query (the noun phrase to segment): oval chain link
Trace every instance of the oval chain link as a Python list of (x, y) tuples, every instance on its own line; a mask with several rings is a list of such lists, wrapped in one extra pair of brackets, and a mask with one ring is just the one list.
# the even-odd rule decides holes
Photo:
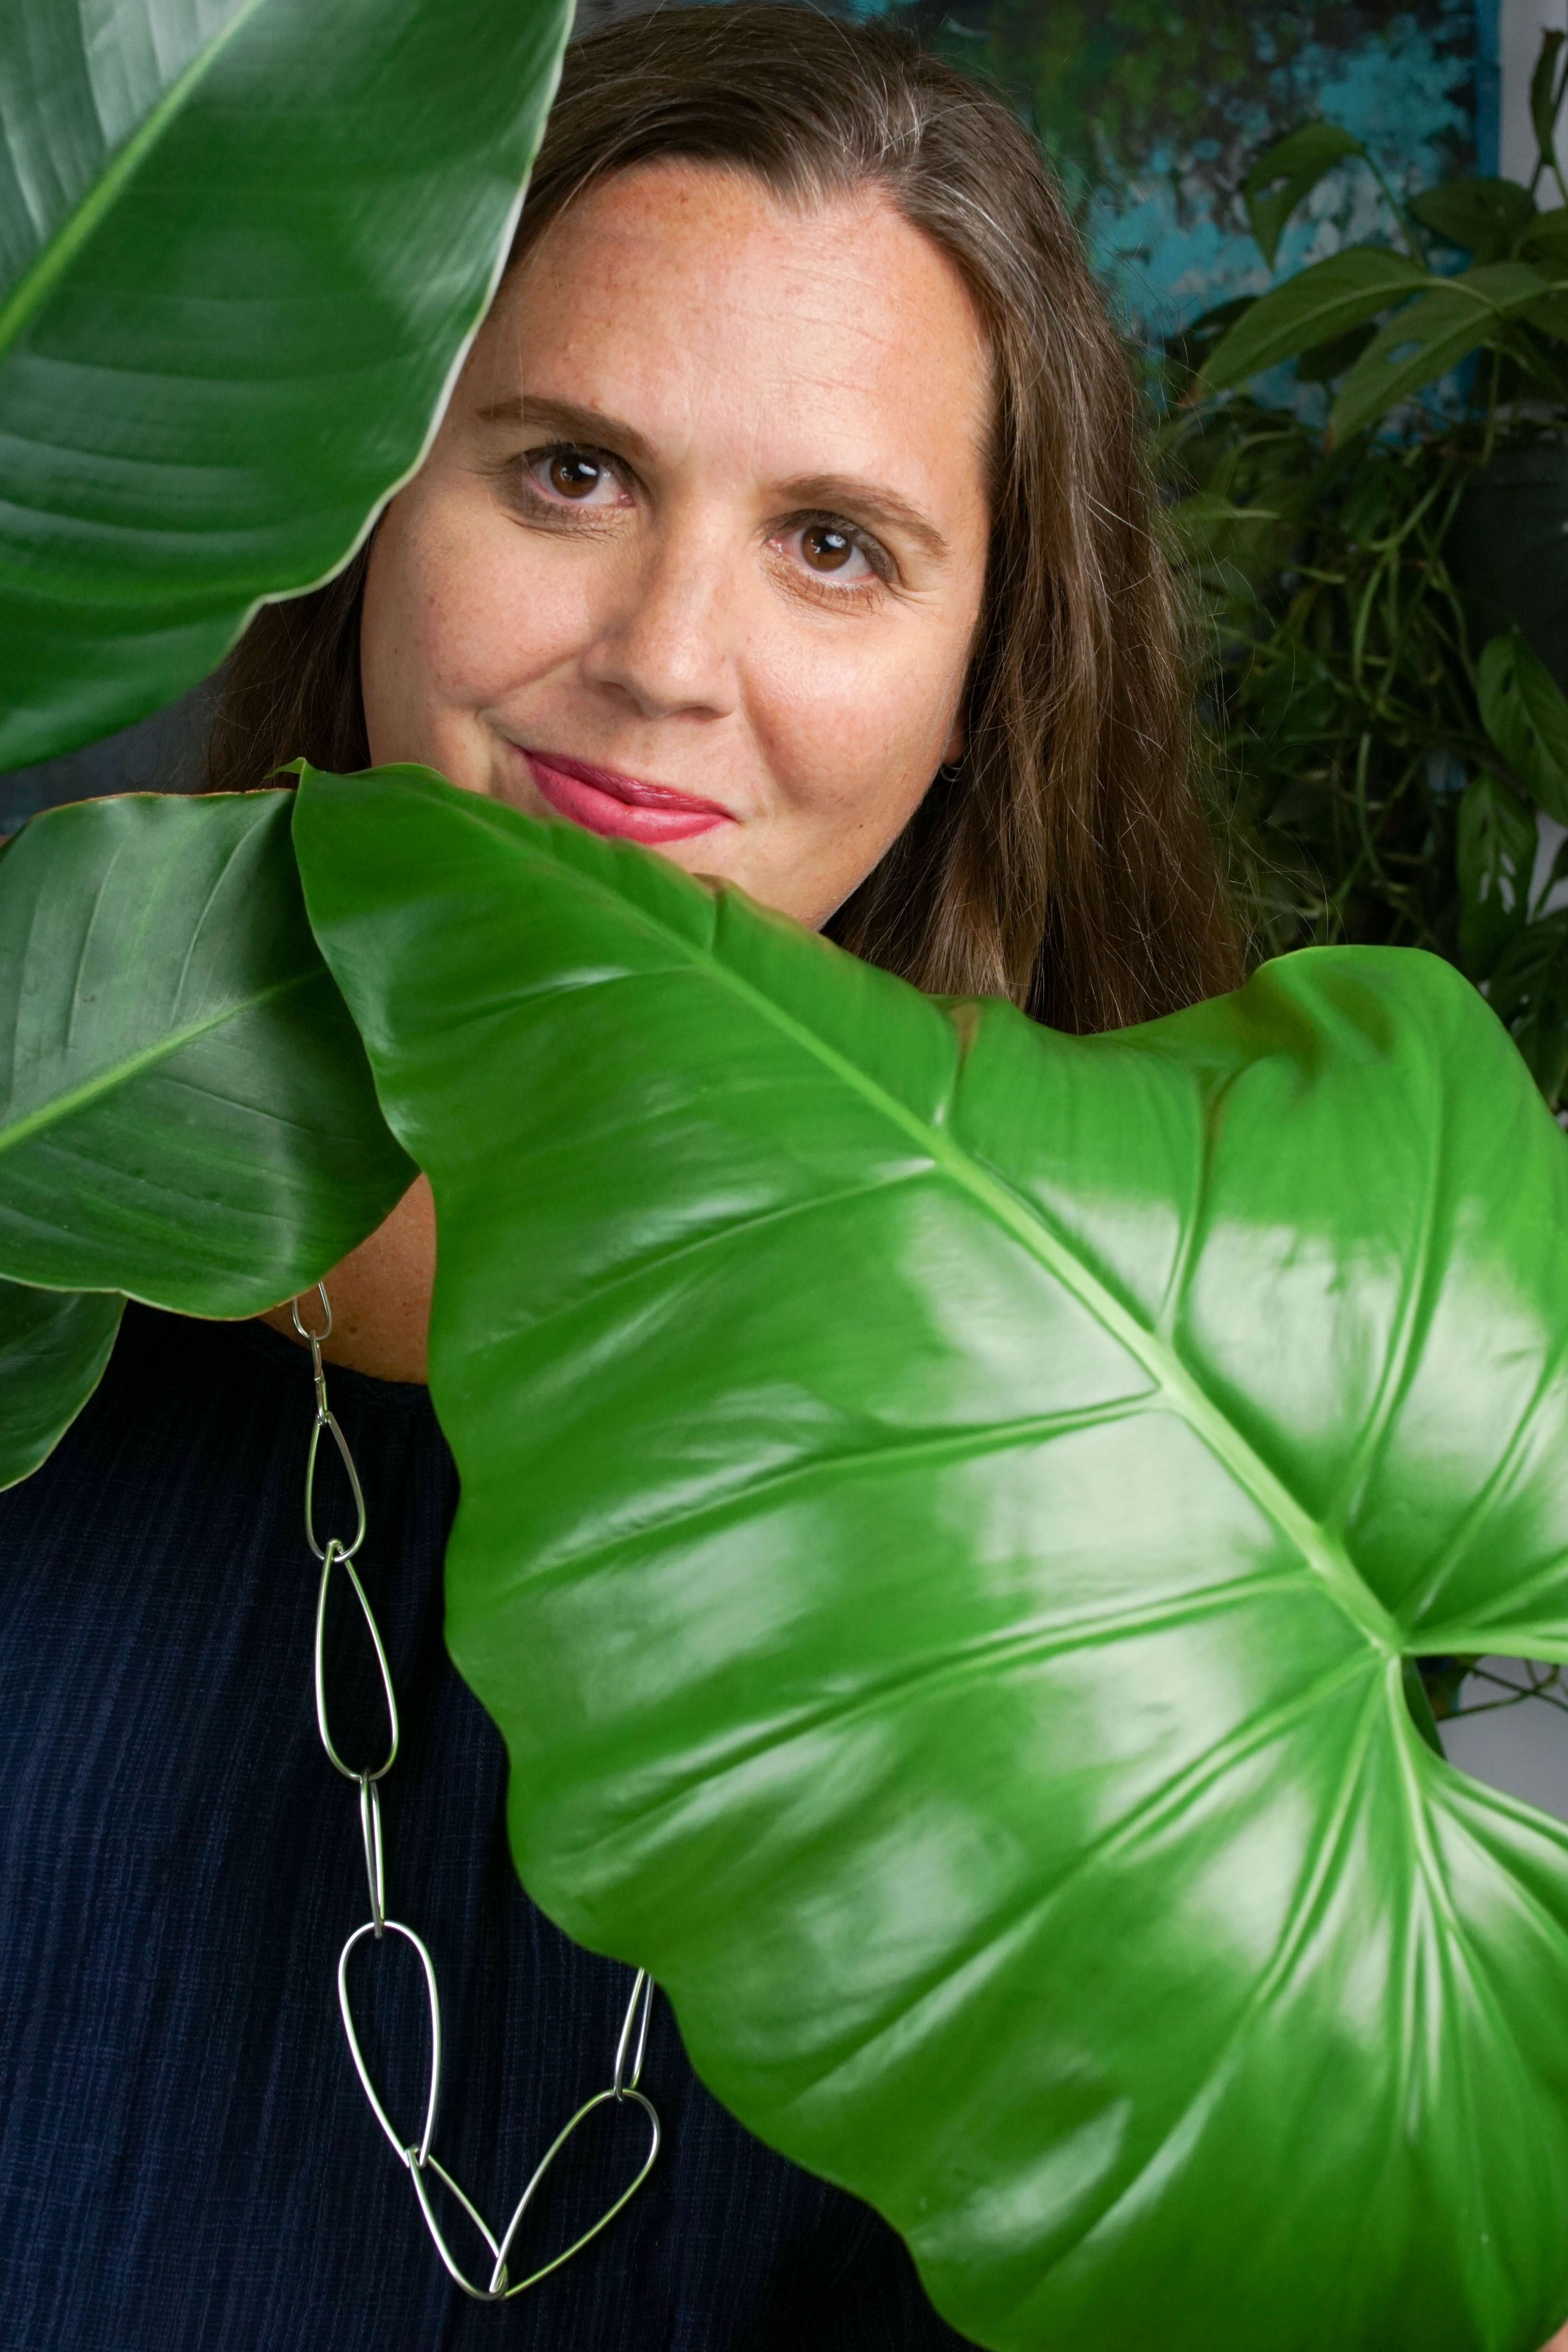
[[(473, 2300), (494, 2304), (510, 2300), (560, 2268), (601, 2233), (630, 2200), (650, 2172), (660, 2147), (661, 2127), (654, 2105), (640, 2089), (654, 1986), (644, 1971), (637, 1970), (616, 2045), (611, 2084), (578, 2107), (540, 2158), (499, 2240), (432, 2148), (439, 2101), (442, 2050), (439, 1990), (434, 1959), (419, 1935), (386, 1913), (384, 1846), (379, 1784), (396, 1761), (401, 1736), (394, 1685), (379, 1625), (354, 1563), (368, 1527), (364, 1498), (350, 1448), (329, 1408), (320, 1347), (333, 1328), (331, 1307), (324, 1284), (316, 1286), (323, 1319), (317, 1328), (302, 1320), (298, 1297), (290, 1306), (294, 1328), (310, 1349), (316, 1408), (307, 1458), (303, 1516), (308, 1546), (321, 1566), (315, 1625), (314, 1693), (319, 1737), (332, 1768), (356, 1785), (371, 1917), (350, 1934), (337, 1966), (339, 2003), (352, 2063), (377, 2123), (411, 2176), (422, 2217), (442, 2263), (455, 2284)], [(349, 1990), (350, 1958), (366, 1937), (383, 1946), (389, 1935), (409, 1945), (422, 1966), (430, 2022), (430, 2064), (423, 2134), (406, 2144), (394, 2128), (374, 2084), (359, 2042)], [(579, 2127), (605, 2105), (641, 2111), (649, 2142), (640, 2168), (619, 2197), (565, 2249), (519, 2281), (509, 2282), (507, 2257), (549, 2168)], [(348, 1576), (372, 1644), (385, 1700), (389, 1736), (386, 1760), (373, 1768), (350, 1766), (339, 1753), (331, 1734), (326, 1692), (325, 1623), (333, 1570)], [(333, 1439), (350, 1486), (356, 1523), (351, 1539), (317, 1538), (314, 1484), (322, 1433)], [(487, 2286), (476, 2285), (452, 2253), (431, 2196), (430, 2179), (440, 2182), (466, 2216), (492, 2258)]]

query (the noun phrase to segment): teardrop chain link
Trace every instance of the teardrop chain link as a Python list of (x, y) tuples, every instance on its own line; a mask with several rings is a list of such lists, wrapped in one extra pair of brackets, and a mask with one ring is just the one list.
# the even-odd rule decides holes
[[(378, 1624), (354, 1562), (368, 1528), (364, 1498), (350, 1448), (330, 1409), (320, 1349), (333, 1328), (326, 1286), (316, 1286), (323, 1319), (318, 1328), (302, 1319), (298, 1297), (290, 1308), (295, 1329), (310, 1349), (316, 1406), (307, 1460), (304, 1503), (305, 1538), (320, 1568), (314, 1639), (314, 1698), (321, 1744), (333, 1769), (356, 1785), (371, 1917), (347, 1938), (337, 1969), (340, 2010), (352, 2063), (377, 2123), (411, 2177), (421, 2213), (440, 2260), (457, 2287), (476, 2301), (496, 2304), (509, 2300), (549, 2275), (589, 2244), (627, 2204), (650, 2172), (661, 2144), (657, 2112), (640, 2086), (654, 1987), (644, 1971), (637, 1970), (616, 2045), (611, 2084), (584, 2102), (568, 2120), (537, 2164), (500, 2238), (432, 2150), (440, 2092), (442, 2051), (439, 1994), (434, 1959), (419, 1935), (386, 1913), (385, 1860), (380, 1785), (396, 1761), (400, 1739), (399, 1714), (390, 1664)], [(419, 2139), (405, 2143), (393, 2126), (370, 2074), (358, 2037), (349, 1990), (350, 1958), (365, 1938), (382, 1945), (389, 1935), (409, 1944), (422, 1967), (430, 2021), (430, 2064), (424, 2116)], [(577, 2129), (596, 2111), (608, 2104), (642, 2110), (649, 2143), (640, 2168), (622, 2194), (562, 2252), (516, 2283), (508, 2279), (507, 2260), (515, 2239), (550, 2168)], [(388, 1735), (384, 1761), (359, 1768), (343, 1760), (331, 1734), (326, 1687), (325, 1632), (329, 1594), (335, 1569), (348, 1577), (373, 1648), (385, 1705)], [(322, 1435), (330, 1436), (348, 1478), (356, 1520), (352, 1539), (318, 1538), (314, 1487)], [(466, 2216), (492, 2257), (487, 2285), (475, 2284), (451, 2252), (431, 2194), (432, 2179), (440, 2182)]]

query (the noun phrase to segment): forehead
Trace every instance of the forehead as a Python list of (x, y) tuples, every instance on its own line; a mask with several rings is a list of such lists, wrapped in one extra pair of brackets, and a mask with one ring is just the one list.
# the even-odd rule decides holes
[(562, 213), (508, 278), (467, 371), (477, 404), (528, 392), (594, 406), (674, 443), (720, 429), (732, 455), (789, 473), (903, 464), (918, 473), (957, 459), (977, 468), (990, 425), (990, 367), (982, 328), (956, 266), (876, 188), (805, 206), (781, 202), (747, 173), (672, 161), (638, 168), (602, 184)]

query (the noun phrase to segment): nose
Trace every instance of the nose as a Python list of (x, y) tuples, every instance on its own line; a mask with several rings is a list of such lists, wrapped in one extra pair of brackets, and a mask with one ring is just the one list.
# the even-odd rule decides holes
[(737, 697), (734, 614), (736, 584), (721, 545), (695, 528), (661, 532), (626, 575), (606, 583), (606, 600), (581, 660), (588, 683), (625, 700), (640, 717), (725, 716), (735, 709)]

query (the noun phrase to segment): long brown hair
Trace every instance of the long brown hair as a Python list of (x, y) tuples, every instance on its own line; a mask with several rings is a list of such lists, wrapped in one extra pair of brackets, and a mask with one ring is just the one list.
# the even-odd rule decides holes
[[(883, 26), (848, 25), (801, 8), (742, 2), (727, 7), (684, 7), (617, 23), (570, 48), (511, 256), (514, 262), (576, 196), (612, 173), (677, 156), (749, 173), (781, 200), (809, 205), (875, 185), (952, 260), (989, 338), (995, 382), (991, 540), (984, 604), (966, 698), (967, 751), (953, 771), (942, 771), (904, 834), (828, 927), (841, 945), (931, 991), (1004, 993), (1053, 1026), (1088, 1031), (1137, 1021), (1238, 984), (1239, 953), (1192, 775), (1188, 698), (1172, 583), (1155, 542), (1135, 389), (1130, 368), (1038, 148), (998, 98)], [(359, 678), (359, 615), (365, 550), (335, 581), (316, 593), (263, 609), (236, 649), (211, 746), (208, 779), (215, 790), (248, 787), (297, 753), (341, 772), (369, 762)]]

